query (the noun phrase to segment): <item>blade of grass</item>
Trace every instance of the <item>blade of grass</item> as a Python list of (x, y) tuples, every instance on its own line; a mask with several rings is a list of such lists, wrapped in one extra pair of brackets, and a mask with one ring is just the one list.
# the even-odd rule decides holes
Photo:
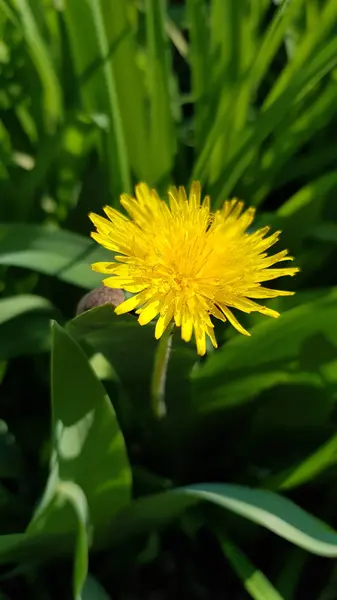
[(194, 98), (194, 142), (196, 153), (200, 153), (208, 129), (210, 125), (210, 108), (208, 99), (209, 93), (208, 89), (209, 81), (209, 69), (210, 59), (208, 13), (208, 5), (206, 0), (187, 0), (186, 9), (187, 7), (188, 26), (190, 42), (189, 63), (190, 63), (192, 80), (192, 94)]
[(171, 109), (170, 98), (170, 57), (167, 36), (165, 32), (165, 26), (166, 4), (165, 0), (146, 0), (145, 6), (146, 10), (147, 63), (147, 69), (150, 97), (151, 113), (150, 136), (152, 171), (151, 179), (154, 183), (163, 182), (167, 179), (172, 169), (176, 146), (175, 131)]
[[(121, 186), (125, 192), (131, 191), (131, 178), (129, 166), (129, 161), (126, 147), (122, 120), (118, 100), (115, 80), (111, 65), (108, 62), (104, 61), (102, 69), (107, 94), (111, 133), (109, 136), (109, 146), (111, 143), (112, 151), (117, 151), (117, 163)], [(90, 0), (89, 4), (96, 34), (97, 38), (98, 46), (101, 57), (107, 56), (109, 52), (109, 43), (105, 32), (104, 21), (101, 3), (96, 0)]]
[(277, 578), (277, 587), (280, 591), (286, 600), (295, 600), (297, 596), (295, 596), (298, 584), (302, 575), (305, 564), (308, 560), (308, 554), (299, 548), (295, 548), (286, 553), (286, 560)]
[(298, 47), (294, 58), (288, 63), (268, 96), (265, 103), (266, 108), (272, 104), (275, 100), (286, 88), (291, 80), (305, 65), (322, 40), (326, 40), (329, 33), (336, 23), (337, 15), (337, 3), (333, 0), (329, 0), (320, 15), (319, 23), (319, 27), (309, 30)]
[[(254, 56), (252, 56), (251, 67), (241, 84), (236, 99), (231, 116), (233, 130), (238, 133), (242, 130), (246, 122), (251, 101), (262, 81), (276, 53), (283, 42), (285, 33), (290, 24), (298, 13), (304, 0), (294, 0), (286, 5), (281, 5), (276, 12), (262, 40), (255, 46), (258, 50)], [(256, 26), (258, 26), (258, 20), (262, 18), (265, 7), (263, 5), (257, 18), (255, 16)], [(200, 162), (202, 161), (202, 157), (200, 157)]]
[[(210, 183), (216, 181), (221, 171), (229, 151), (229, 143), (231, 135), (231, 120), (229, 116), (232, 110), (232, 106), (235, 100), (236, 92), (241, 73), (240, 71), (242, 27), (242, 7), (234, 0), (222, 1), (224, 0), (213, 0), (211, 7), (211, 13), (210, 17), (211, 27), (210, 35), (211, 39), (211, 62), (207, 68), (211, 69), (212, 77), (211, 86), (217, 94), (218, 100), (215, 110), (217, 115), (227, 114), (227, 118), (223, 120), (223, 126), (218, 130), (217, 137), (208, 157)], [(247, 9), (246, 0), (244, 8)]]
[[(110, 190), (113, 198), (123, 192), (131, 191), (131, 179), (129, 161), (126, 145), (124, 129), (116, 87), (116, 83), (111, 63), (110, 44), (106, 33), (101, 0), (73, 0), (65, 5), (64, 15), (79, 79), (79, 85), (83, 95), (83, 100), (87, 111), (91, 114), (104, 114), (108, 116), (109, 125), (107, 130), (102, 132), (102, 144), (110, 179)], [(83, 77), (91, 66), (97, 63), (97, 68), (90, 73), (90, 77)], [(81, 19), (77, 18), (80, 13)]]
[(262, 572), (255, 567), (239, 547), (229, 540), (227, 536), (217, 534), (217, 535), (221, 548), (234, 571), (241, 581), (245, 589), (253, 600), (284, 600), (284, 598), (271, 583)]
[(321, 62), (322, 56), (318, 54), (308, 67), (306, 71), (302, 70), (297, 76), (289, 87), (263, 112), (260, 115), (254, 126), (242, 133), (240, 142), (229, 162), (226, 166), (214, 189), (215, 202), (215, 206), (219, 205), (223, 198), (227, 197), (255, 155), (258, 150), (259, 146), (274, 129), (281, 124), (282, 121), (295, 104), (299, 96), (303, 98), (303, 90), (305, 87), (308, 94), (310, 90), (310, 83), (323, 78), (333, 65), (337, 64), (337, 53), (334, 57), (334, 63), (332, 64), (330, 55), (327, 57), (323, 49), (324, 58), (326, 58), (326, 62)]
[(40, 78), (44, 93), (45, 123), (47, 131), (51, 133), (55, 130), (57, 125), (62, 119), (62, 92), (60, 86), (58, 77), (54, 69), (53, 61), (50, 55), (46, 44), (41, 34), (30, 6), (27, 0), (12, 0), (19, 17), (21, 31), (26, 41), (29, 53), (32, 61)]
[(150, 182), (151, 166), (151, 156), (147, 150), (149, 122), (145, 104), (146, 100), (144, 83), (141, 72), (137, 63), (137, 47), (136, 28), (131, 19), (135, 20), (136, 14), (131, 14), (131, 8), (136, 12), (136, 7), (132, 7), (126, 2), (117, 2), (113, 3), (109, 0), (102, 0), (102, 12), (108, 41), (110, 46), (120, 40), (111, 56), (111, 65), (115, 80), (121, 119), (123, 123), (125, 135), (125, 141), (131, 165), (138, 179)]
[(331, 467), (337, 463), (337, 435), (335, 435), (320, 447), (315, 452), (298, 464), (291, 467), (280, 473), (269, 478), (263, 483), (263, 487), (274, 490), (283, 489), (281, 490), (291, 489), (299, 486), (311, 481), (322, 473), (327, 469)]
[(290, 112), (282, 121), (282, 128), (280, 125), (275, 131), (272, 145), (265, 153), (262, 157), (259, 165), (255, 165), (246, 173), (249, 179), (249, 173), (254, 182), (254, 192), (250, 195), (252, 204), (256, 205), (260, 204), (273, 187), (278, 174), (280, 173), (279, 180), (279, 186), (282, 182), (282, 175), (287, 176), (287, 169), (283, 168), (289, 160), (302, 145), (313, 137), (318, 130), (323, 129), (335, 115), (335, 109), (337, 101), (337, 86), (333, 81), (324, 91), (317, 96), (315, 95), (314, 99), (307, 109), (298, 110)]

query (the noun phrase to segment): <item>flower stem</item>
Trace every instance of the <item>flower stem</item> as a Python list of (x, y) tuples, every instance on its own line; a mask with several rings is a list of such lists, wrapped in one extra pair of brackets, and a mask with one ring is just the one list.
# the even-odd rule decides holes
[(172, 336), (174, 325), (172, 322), (168, 327), (158, 342), (158, 346), (156, 351), (153, 371), (151, 383), (151, 401), (153, 414), (157, 420), (165, 417), (167, 411), (165, 401), (165, 388), (168, 363), (170, 355), (172, 343)]

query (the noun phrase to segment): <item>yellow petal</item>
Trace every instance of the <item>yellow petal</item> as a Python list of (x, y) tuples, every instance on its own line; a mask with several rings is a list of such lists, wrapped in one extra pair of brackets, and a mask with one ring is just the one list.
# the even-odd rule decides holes
[(193, 181), (190, 189), (189, 200), (190, 208), (195, 209), (200, 206), (201, 194), (201, 189), (200, 182), (198, 181)]
[[(114, 275), (112, 276), (104, 279), (103, 282), (104, 285), (113, 289), (125, 289), (131, 285), (135, 284), (134, 283), (130, 278), (116, 276)], [(143, 284), (142, 289), (144, 289), (145, 285), (144, 286)]]
[(142, 325), (148, 324), (150, 322), (156, 317), (160, 309), (160, 301), (156, 300), (152, 302), (146, 307), (141, 309), (139, 319), (138, 317), (138, 322)]
[(108, 274), (112, 272), (112, 271), (116, 269), (116, 263), (110, 262), (99, 262), (91, 264), (92, 271), (99, 272), (104, 274)]
[(294, 295), (295, 292), (291, 291), (277, 290), (266, 288), (265, 288), (261, 286), (247, 292), (247, 296), (251, 298), (257, 299), (261, 299), (274, 298), (280, 296), (290, 296)]
[(206, 333), (209, 337), (212, 343), (213, 347), (217, 348), (218, 346), (214, 333), (214, 331), (213, 327), (207, 327), (206, 329)]
[(257, 273), (257, 274), (254, 278), (256, 282), (270, 281), (277, 278), (284, 276), (294, 276), (300, 270), (295, 267), (294, 268), (290, 268), (270, 269), (262, 270), (261, 273)]
[(140, 293), (126, 300), (115, 308), (115, 313), (119, 315), (129, 312), (135, 309), (142, 301), (142, 293)]
[(107, 235), (111, 232), (112, 227), (111, 223), (106, 219), (94, 213), (90, 213), (89, 216), (90, 219), (97, 229), (99, 233), (102, 233), (103, 235)]
[(171, 321), (172, 321), (173, 313), (173, 303), (165, 313), (160, 315), (159, 319), (157, 321), (155, 329), (155, 338), (158, 339), (161, 337)]
[(191, 316), (184, 314), (182, 320), (181, 331), (181, 335), (182, 339), (186, 342), (190, 342), (193, 332), (193, 321), (191, 317)]
[(108, 238), (104, 237), (100, 234), (96, 232), (91, 232), (91, 237), (106, 249), (113, 251), (123, 252), (118, 244), (115, 243)]
[(244, 335), (248, 336), (252, 335), (246, 330), (245, 330), (235, 317), (234, 315), (229, 308), (224, 305), (221, 305), (220, 307), (230, 323), (241, 333)]
[(206, 351), (206, 337), (204, 328), (198, 323), (194, 326), (195, 332), (195, 336), (197, 348), (197, 353), (201, 356), (205, 355)]
[(120, 226), (124, 225), (129, 222), (128, 218), (121, 213), (115, 209), (109, 206), (106, 206), (102, 208), (112, 223), (121, 225)]

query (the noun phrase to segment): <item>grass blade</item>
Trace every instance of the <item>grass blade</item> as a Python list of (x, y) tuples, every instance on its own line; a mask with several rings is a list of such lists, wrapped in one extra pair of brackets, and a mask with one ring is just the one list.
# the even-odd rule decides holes
[(152, 170), (151, 180), (155, 183), (164, 182), (168, 177), (172, 169), (176, 146), (175, 131), (170, 102), (170, 58), (167, 35), (165, 31), (165, 23), (166, 5), (165, 0), (146, 0), (147, 67), (148, 79), (150, 95), (151, 115), (150, 135)]
[(285, 600), (270, 582), (263, 573), (254, 566), (243, 552), (232, 542), (226, 537), (221, 535), (217, 535), (221, 547), (228, 561), (239, 578), (247, 592), (253, 600)]
[[(129, 160), (126, 145), (124, 128), (116, 88), (116, 83), (111, 63), (111, 50), (105, 27), (101, 0), (72, 0), (72, 2), (67, 2), (64, 13), (78, 75), (80, 88), (82, 90), (84, 103), (87, 111), (92, 115), (96, 114), (107, 115), (108, 119), (108, 128), (102, 132), (102, 144), (110, 179), (110, 191), (114, 199), (122, 192), (131, 191), (131, 178)], [(77, 18), (80, 13), (82, 18)]]
[(194, 100), (194, 141), (196, 153), (199, 154), (203, 146), (210, 120), (210, 108), (208, 98), (209, 69), (210, 59), (208, 16), (208, 8), (206, 0), (187, 0), (187, 10), (190, 44), (189, 61), (191, 69), (192, 81), (192, 93)]
[(131, 8), (126, 2), (117, 2), (113, 3), (109, 0), (102, 0), (102, 12), (108, 41), (110, 46), (116, 46), (111, 55), (111, 64), (117, 92), (121, 118), (123, 125), (126, 145), (131, 166), (138, 180), (144, 180), (151, 183), (151, 157), (148, 147), (149, 120), (146, 111), (146, 101), (145, 88), (142, 74), (137, 63), (137, 48), (136, 29), (132, 19)]
[(23, 35), (27, 44), (30, 56), (40, 78), (44, 93), (45, 123), (47, 131), (51, 133), (55, 131), (57, 124), (62, 120), (62, 94), (58, 77), (55, 71), (52, 59), (35, 20), (34, 15), (27, 0), (12, 0), (17, 11)]

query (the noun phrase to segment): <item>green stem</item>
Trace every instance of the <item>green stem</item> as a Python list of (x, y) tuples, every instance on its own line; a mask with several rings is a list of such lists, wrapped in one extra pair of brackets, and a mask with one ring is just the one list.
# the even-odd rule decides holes
[(168, 327), (158, 342), (158, 346), (156, 351), (153, 371), (151, 385), (151, 404), (153, 413), (156, 419), (161, 419), (166, 415), (165, 392), (166, 377), (169, 358), (171, 350), (172, 340), (172, 336), (174, 325), (172, 322)]

